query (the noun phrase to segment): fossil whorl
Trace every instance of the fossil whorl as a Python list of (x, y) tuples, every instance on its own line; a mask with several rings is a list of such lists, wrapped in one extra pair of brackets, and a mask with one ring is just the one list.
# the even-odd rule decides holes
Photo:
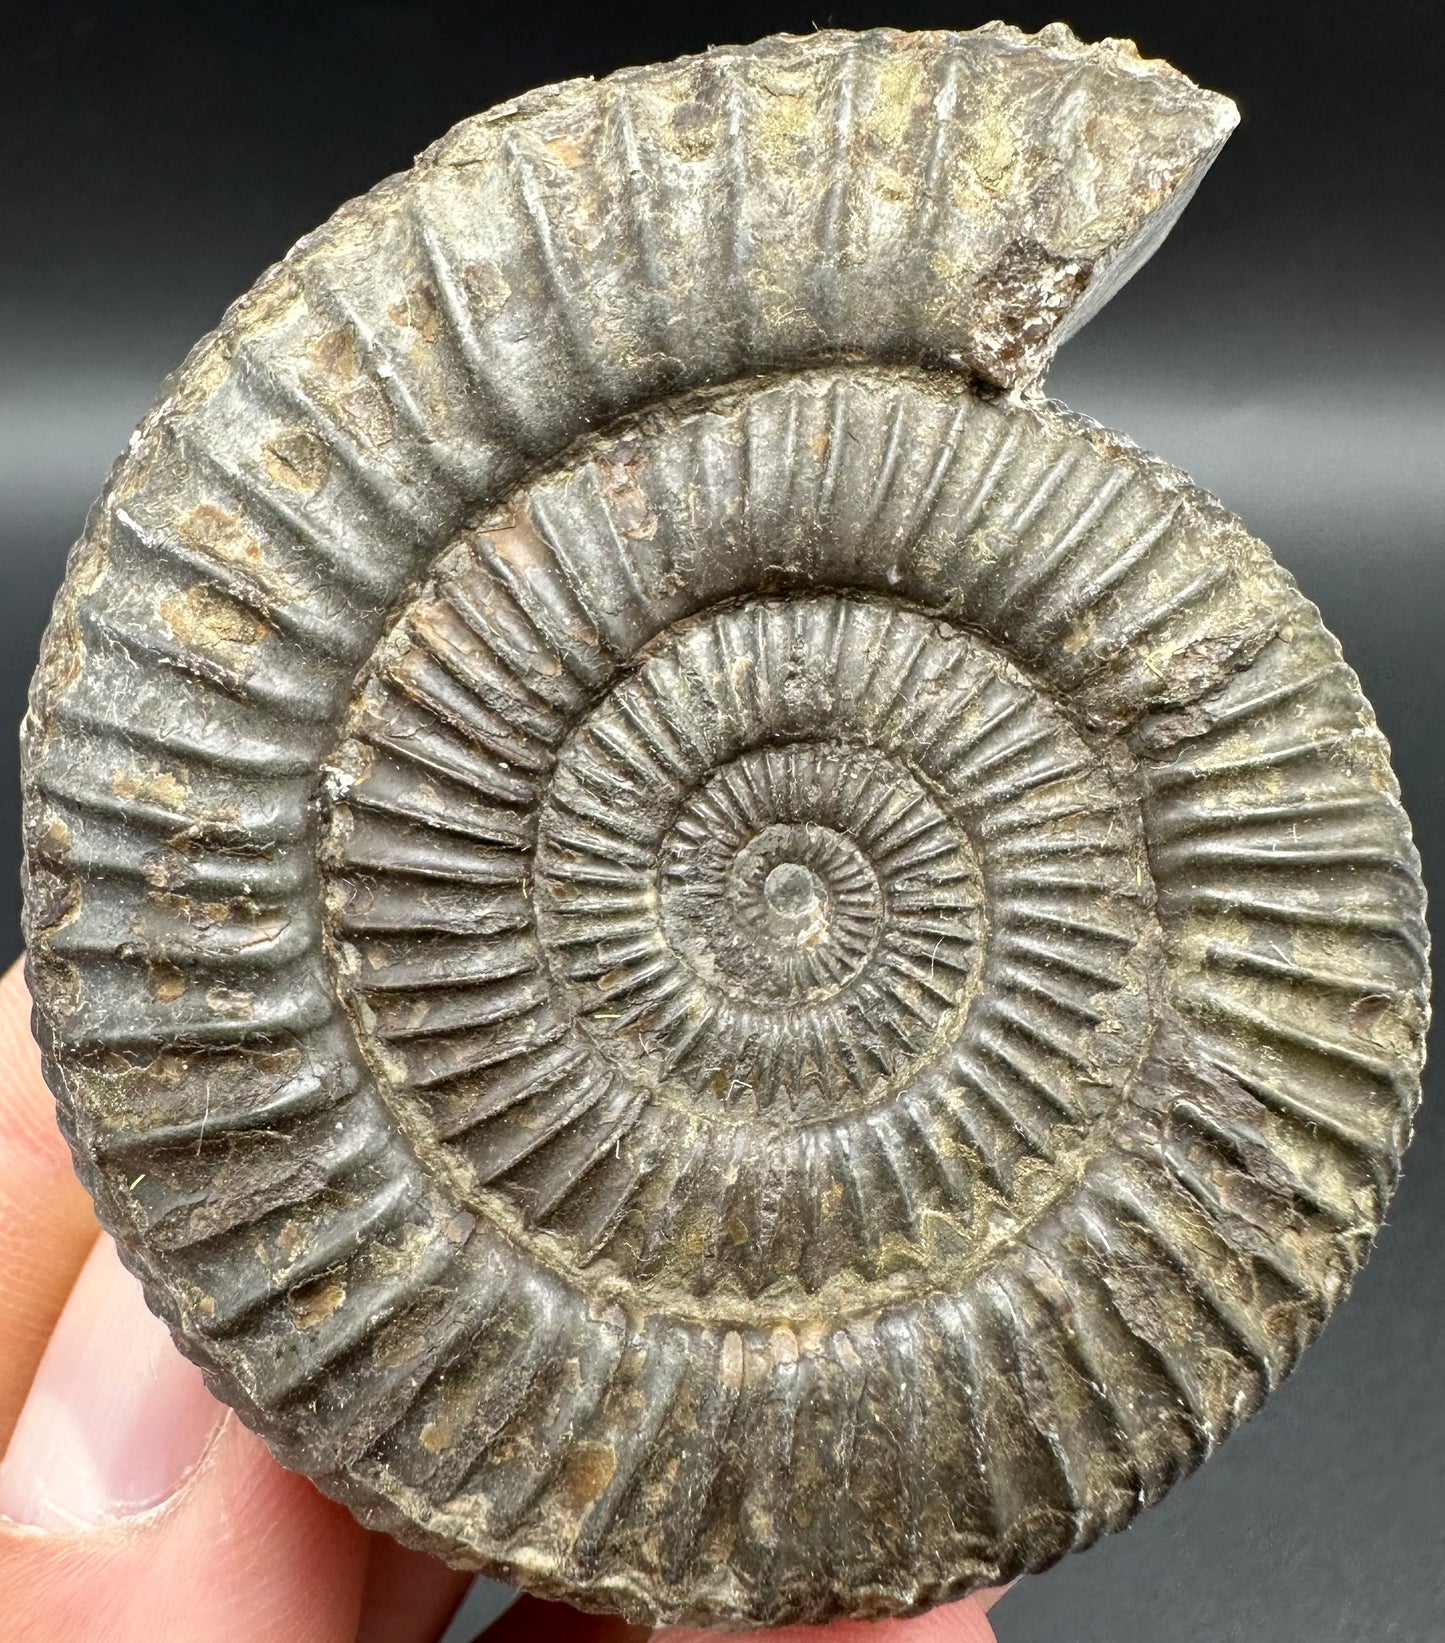
[(1173, 470), (1034, 391), (1055, 346), (1154, 246), (1234, 122), (1232, 106), (1125, 46), (993, 27), (967, 35), (818, 34), (550, 89), (472, 120), (299, 245), (193, 353), (137, 435), (75, 553), (37, 676), (26, 734), (29, 970), (61, 1117), (102, 1216), (183, 1347), (284, 1460), (402, 1539), (552, 1594), (638, 1616), (759, 1622), (905, 1611), (1038, 1566), (1131, 1520), (1260, 1403), (1338, 1301), (1380, 1221), (1417, 1100), (1426, 975), (1421, 884), (1383, 739), (1319, 615), (1238, 522)]

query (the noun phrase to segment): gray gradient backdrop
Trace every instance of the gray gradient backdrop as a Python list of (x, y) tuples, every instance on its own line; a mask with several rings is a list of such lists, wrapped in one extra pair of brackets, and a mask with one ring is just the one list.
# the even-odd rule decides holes
[[(1240, 102), (1245, 120), (1162, 253), (1060, 357), (1049, 391), (1188, 469), (1272, 545), (1338, 633), (1390, 737), (1430, 882), (1445, 885), (1440, 715), (1445, 667), (1445, 279), (1445, 153), (1437, 76), (1445, 59), (1445, 7), (1436, 0), (1341, 4), (1063, 0), (1009, 5), (1008, 19), (1033, 29), (1061, 14), (1086, 38), (1120, 33)], [(976, 3), (566, 4), (222, 4), (59, 4), (0, 8), (0, 722), (17, 723), (42, 624), (86, 509), (162, 377), (237, 292), (344, 199), (397, 168), (457, 119), (535, 84), (814, 24), (971, 27), (994, 13)], [(1445, 1227), (1445, 1106), (1427, 1098), (1403, 1184), (1375, 1256), (1346, 1307), (1267, 1411), (1132, 1531), (1023, 1584), (995, 1614), (1001, 1643), (1356, 1643), (1360, 1638), (1445, 1643), (1445, 1311), (1439, 1246)], [(17, 949), (18, 791), (10, 734), (0, 755), (0, 950)]]

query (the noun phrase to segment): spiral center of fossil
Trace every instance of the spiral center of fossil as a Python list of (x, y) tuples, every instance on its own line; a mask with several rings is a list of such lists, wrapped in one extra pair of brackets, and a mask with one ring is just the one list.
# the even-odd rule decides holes
[[(986, 894), (969, 825), (916, 770), (907, 723), (880, 736), (839, 709), (845, 662), (835, 652), (842, 623), (854, 643), (891, 650), (885, 613), (824, 598), (702, 614), (663, 633), (641, 665), (602, 699), (565, 745), (538, 814), (533, 905), (537, 934), (557, 1003), (605, 1069), (699, 1119), (764, 1120), (774, 1132), (829, 1121), (878, 1101), (955, 1040), (979, 983)], [(971, 666), (969, 645), (912, 616), (901, 618), (909, 641)]]
[(827, 898), (824, 888), (816, 875), (801, 862), (782, 862), (770, 871), (764, 884), (764, 895), (779, 933), (801, 946), (816, 941), (823, 932)]
[[(864, 850), (837, 825), (840, 819), (820, 791), (783, 793), (788, 778), (818, 759), (814, 749), (797, 748), (784, 752), (755, 755), (722, 772), (698, 802), (685, 808), (665, 856), (663, 913), (674, 947), (701, 978), (748, 996), (795, 1002), (828, 997), (853, 979), (867, 959), (880, 932), (883, 909), (879, 882)], [(756, 831), (716, 829), (697, 851), (690, 842), (705, 813), (725, 800), (729, 788), (759, 786), (776, 817)]]
[[(1028, 1153), (1047, 1162), (1087, 1126), (1134, 1063), (1147, 1024), (1132, 966), (1147, 933), (1139, 884), (1139, 832), (1110, 777), (1044, 695), (978, 638), (898, 601), (803, 593), (707, 607), (658, 627), (630, 669), (595, 667), (602, 687), (562, 712), (547, 707), (542, 688), (581, 696), (568, 628), (540, 663), (532, 627), (489, 628), (490, 653), (466, 650), (480, 745), (505, 708), (519, 724), (506, 767), (471, 775), (480, 754), (429, 743), (425, 756), (459, 775), (418, 777), (388, 750), (415, 747), (413, 698), (399, 701), (397, 734), (346, 755), (355, 777), (331, 847), (371, 875), (351, 917), (419, 932), (357, 954), (356, 975), (373, 976), (362, 1023), (418, 1122), (431, 1125), (479, 1208), (501, 1195), (566, 1241), (667, 1281), (707, 1286), (720, 1265), (742, 1260), (748, 1292), (805, 1267), (810, 1285), (880, 1267), (869, 1193), (900, 1190), (910, 1203), (960, 1205), (957, 1237), (976, 1237), (976, 1199), (1012, 1203)], [(455, 595), (472, 622), (506, 602), (468, 559)], [(376, 815), (402, 814), (386, 881), (369, 869)], [(768, 1242), (780, 1204), (790, 1204), (806, 1248)], [(436, 631), (460, 635), (466, 624), (437, 605)], [(433, 667), (424, 678), (441, 697), (455, 687)]]

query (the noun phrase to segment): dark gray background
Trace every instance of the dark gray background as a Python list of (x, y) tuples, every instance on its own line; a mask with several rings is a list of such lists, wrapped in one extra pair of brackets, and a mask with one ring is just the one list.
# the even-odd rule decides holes
[[(1445, 793), (1437, 748), (1445, 666), (1445, 258), (1445, 147), (1438, 79), (1445, 61), (1445, 7), (1433, 0), (1360, 5), (1063, 0), (1009, 5), (1008, 19), (1033, 29), (1061, 14), (1086, 38), (1121, 33), (1241, 103), (1245, 120), (1162, 253), (1062, 355), (1049, 390), (1191, 471), (1274, 546), (1340, 635), (1391, 740), (1430, 882), (1444, 883)], [(397, 168), (457, 119), (535, 84), (814, 24), (971, 27), (993, 12), (970, 4), (531, 4), (62, 4), (0, 10), (0, 722), (14, 725), (64, 554), (113, 460), (164, 374), (237, 292), (344, 199)], [(1403, 1186), (1376, 1255), (1352, 1299), (1288, 1387), (1207, 1468), (1127, 1534), (1022, 1585), (995, 1614), (1001, 1643), (1197, 1643), (1239, 1639), (1445, 1643), (1445, 1311), (1439, 1248), (1445, 1225), (1445, 1111), (1427, 1101)], [(0, 760), (0, 957), (17, 948), (18, 802), (13, 742)]]

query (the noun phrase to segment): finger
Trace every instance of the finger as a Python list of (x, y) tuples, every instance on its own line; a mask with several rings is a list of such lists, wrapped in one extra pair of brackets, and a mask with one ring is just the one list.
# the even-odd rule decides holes
[(473, 1578), (424, 1554), (406, 1549), (383, 1534), (372, 1535), (357, 1643), (432, 1643), (443, 1634)]
[(366, 1573), (368, 1537), (343, 1509), (323, 1499), (307, 1481), (278, 1467), (261, 1442), (210, 1397), (196, 1369), (178, 1356), (163, 1326), (146, 1311), (137, 1283), (122, 1269), (109, 1238), (101, 1238), (83, 1268), (47, 1347), (0, 1470), (0, 1610), (8, 1643), (49, 1643), (69, 1638), (129, 1643), (354, 1643)]
[(972, 1594), (972, 1600), (986, 1613), (990, 1612), (995, 1605), (1018, 1583), (1014, 1580), (998, 1587), (985, 1589)]
[(53, 1102), (40, 1074), (39, 1055), (29, 1029), (30, 1004), (18, 963), (0, 977), (0, 1271), (6, 1276), (0, 1295), (0, 1454), (4, 1451), (51, 1331), (97, 1232), (89, 1200), (74, 1175), (69, 1152), (57, 1128)]
[[(913, 1618), (872, 1621), (842, 1620), (824, 1626), (792, 1625), (755, 1635), (768, 1643), (996, 1643), (995, 1635), (985, 1615), (1007, 1587), (970, 1595), (959, 1602), (943, 1605)], [(719, 1643), (719, 1633), (667, 1628), (654, 1633), (655, 1643)]]
[[(634, 1626), (615, 1616), (585, 1614), (565, 1604), (524, 1595), (490, 1626), (485, 1634), (485, 1643), (539, 1643), (544, 1640), (560, 1643), (645, 1643), (652, 1634), (646, 1627)], [(717, 1634), (709, 1634), (708, 1643), (718, 1643)]]

